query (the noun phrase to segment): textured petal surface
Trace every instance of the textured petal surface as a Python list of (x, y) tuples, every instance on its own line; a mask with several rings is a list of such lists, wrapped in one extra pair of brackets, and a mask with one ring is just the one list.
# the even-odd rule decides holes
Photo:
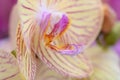
[(51, 70), (44, 64), (43, 64), (41, 60), (37, 59), (37, 69), (36, 76), (35, 80), (71, 80), (73, 79), (69, 77), (65, 77)]
[(17, 58), (19, 66), (20, 69), (22, 74), (23, 74), (26, 79), (27, 80), (34, 80), (36, 71), (36, 62), (35, 55), (31, 53), (33, 52), (29, 50), (31, 49), (27, 49), (24, 43), (23, 36), (22, 38), (21, 32), (20, 25), (18, 26), (17, 35)]
[(14, 56), (9, 53), (2, 50), (0, 50), (0, 80), (24, 80), (23, 76), (21, 75), (19, 70), (17, 62)]
[[(79, 54), (78, 56), (70, 56), (58, 54), (58, 53), (54, 51), (49, 48), (45, 47), (42, 43), (39, 43), (39, 47), (36, 48), (36, 50), (39, 50), (33, 53), (40, 53), (36, 55), (42, 59), (42, 60), (45, 63), (51, 68), (60, 73), (64, 75), (69, 76), (79, 77), (79, 78), (87, 76), (91, 73), (92, 69), (92, 67), (89, 61), (83, 54)], [(25, 44), (22, 42), (23, 38), (22, 40), (19, 36), (21, 34), (18, 34), (18, 36), (17, 40), (18, 44), (18, 46), (21, 46), (17, 48), (21, 49), (17, 51), (19, 52), (18, 55), (18, 60), (20, 57), (19, 64), (22, 66), (19, 68), (23, 68), (24, 73), (25, 71), (26, 73), (23, 75), (27, 76), (26, 75), (24, 75), (28, 73), (26, 71), (27, 68), (30, 66), (26, 66), (24, 65), (24, 68), (23, 65), (21, 65), (27, 63), (26, 60), (23, 59), (26, 58), (25, 56), (28, 54), (26, 53), (24, 54), (23, 52), (27, 50), (24, 49), (26, 49), (23, 45)], [(18, 51), (22, 51), (22, 54), (20, 52)], [(27, 56), (28, 59), (28, 57), (32, 57), (31, 56)], [(38, 35), (34, 35), (37, 36), (38, 38)], [(19, 43), (18, 41), (21, 41)], [(32, 63), (31, 67), (33, 65)], [(19, 27), (18, 29), (20, 29)], [(35, 40), (37, 40), (36, 38)], [(27, 67), (26, 69), (25, 67), (26, 67)]]
[[(85, 0), (39, 0), (19, 0), (20, 21), (20, 22), (23, 38), (25, 43), (24, 43), (27, 48), (28, 49), (32, 50), (39, 58), (51, 68), (60, 73), (67, 76), (72, 76), (81, 78), (87, 76), (92, 72), (92, 68), (90, 63), (88, 59), (83, 55), (85, 54), (79, 54), (90, 44), (91, 44), (98, 34), (101, 28), (101, 25), (103, 16), (101, 4), (100, 0), (93, 0), (91, 1)], [(70, 54), (68, 55), (61, 55), (63, 54)]]
[[(50, 33), (54, 27), (54, 24), (58, 22), (61, 18), (62, 15), (66, 15), (67, 16), (69, 20), (69, 24), (67, 29), (64, 33), (61, 38), (62, 38), (62, 42), (60, 43), (69, 44), (83, 44), (85, 47), (89, 45), (95, 39), (97, 35), (100, 30), (103, 17), (103, 14), (101, 5), (100, 0), (94, 0), (90, 1), (86, 0), (43, 0), (45, 1), (39, 0), (19, 0), (20, 20), (21, 18), (22, 29), (23, 33), (26, 38), (30, 35), (29, 34), (25, 32), (29, 32), (32, 26), (37, 26), (42, 27), (40, 31), (42, 32), (43, 28), (42, 30), (43, 27), (46, 28), (46, 26), (44, 26), (41, 24), (40, 24), (43, 20), (44, 12), (47, 12), (51, 14), (51, 20), (49, 21), (49, 25), (46, 25), (50, 27), (50, 29), (47, 28), (42, 34), (44, 33), (45, 34)], [(45, 20), (44, 24), (48, 24), (46, 20)]]

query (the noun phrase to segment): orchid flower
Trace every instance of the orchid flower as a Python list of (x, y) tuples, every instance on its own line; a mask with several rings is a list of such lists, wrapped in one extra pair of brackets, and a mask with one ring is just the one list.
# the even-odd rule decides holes
[(103, 19), (103, 12), (102, 5), (100, 0), (93, 0), (91, 1), (85, 0), (37, 0), (20, 0), (18, 1), (19, 9), (20, 21), (19, 21), (17, 33), (17, 58), (20, 69), (22, 73), (25, 77), (28, 80), (34, 80), (36, 75), (37, 67), (37, 63), (36, 58), (41, 59), (43, 63), (44, 63), (51, 69), (65, 76), (79, 78), (83, 78), (89, 76), (92, 72), (93, 71), (92, 66), (88, 58), (84, 55), (83, 51), (95, 40), (97, 36), (100, 31)]
[[(16, 68), (13, 72), (18, 72), (19, 74), (19, 69), (21, 73), (16, 78), (12, 79), (8, 78), (8, 80), (62, 80), (120, 80), (119, 74), (120, 74), (119, 64), (119, 60), (117, 56), (111, 51), (105, 52), (100, 48), (97, 46), (93, 47), (89, 47), (96, 38), (102, 26), (103, 13), (102, 6), (100, 0), (94, 0), (90, 1), (86, 0), (65, 0), (67, 1), (59, 0), (20, 0), (18, 1), (19, 7), (18, 5), (20, 16), (20, 20), (17, 29), (17, 56), (16, 60), (11, 54), (8, 55), (10, 55), (6, 60), (12, 57), (16, 64), (18, 60), (18, 65), (9, 64), (12, 66)], [(1, 52), (0, 55), (4, 53), (5, 54), (9, 54), (5, 52)], [(0, 61), (4, 60), (2, 57)], [(15, 73), (12, 73), (8, 75), (11, 75)], [(3, 78), (0, 76), (1, 79), (5, 79)], [(2, 72), (1, 68), (0, 69)], [(11, 68), (6, 68), (9, 69)], [(5, 74), (7, 73), (6, 71)]]
[[(20, 20), (19, 24), (17, 28), (17, 58), (13, 57), (13, 55), (8, 52), (7, 52), (0, 50), (0, 80), (120, 80), (120, 76), (119, 75), (120, 73), (119, 60), (115, 53), (111, 50), (106, 51), (106, 52), (99, 47), (97, 45), (93, 47), (89, 45), (95, 40), (95, 39), (100, 30), (102, 21), (102, 11), (101, 4), (99, 0), (94, 0), (90, 1), (86, 0), (71, 0), (71, 2), (68, 2), (68, 0), (64, 1), (50, 0), (48, 2), (50, 1), (49, 5), (49, 7), (47, 3), (47, 9), (52, 9), (52, 12), (48, 13), (47, 12), (46, 7), (45, 3), (48, 1), (42, 2), (42, 6), (40, 6), (40, 0), (24, 0), (26, 1), (20, 0), (18, 8), (20, 8)], [(45, 9), (45, 14), (41, 15), (40, 11)], [(69, 14), (71, 13), (67, 13), (67, 11), (75, 11), (75, 13)], [(64, 7), (67, 9), (63, 10), (57, 10), (62, 8)], [(65, 7), (70, 5), (74, 5), (70, 7)], [(80, 10), (80, 12), (76, 12), (76, 10)], [(95, 10), (91, 8), (93, 8), (98, 8)], [(55, 4), (54, 1), (58, 1)], [(43, 9), (40, 7), (44, 6)], [(77, 28), (75, 25), (78, 25)], [(94, 35), (91, 33), (95, 33)], [(52, 7), (50, 7), (51, 4)], [(80, 30), (83, 29), (83, 31)], [(79, 6), (77, 5), (80, 4)], [(77, 30), (79, 29), (80, 31)]]

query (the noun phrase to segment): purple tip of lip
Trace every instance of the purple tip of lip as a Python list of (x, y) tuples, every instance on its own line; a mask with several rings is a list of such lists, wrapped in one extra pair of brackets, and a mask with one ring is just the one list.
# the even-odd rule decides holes
[(82, 45), (78, 46), (80, 45), (71, 44), (72, 47), (73, 45), (74, 49), (72, 50), (69, 49), (63, 50), (58, 51), (61, 53), (59, 54), (70, 55), (74, 56), (83, 52), (84, 50), (84, 46)]
[(68, 17), (65, 15), (63, 15), (59, 22), (55, 24), (54, 28), (52, 32), (52, 34), (57, 35), (59, 35), (68, 27), (69, 21)]
[(64, 28), (65, 27), (69, 24), (69, 20), (67, 16), (65, 15), (63, 15), (61, 19), (58, 24), (59, 24), (60, 28)]

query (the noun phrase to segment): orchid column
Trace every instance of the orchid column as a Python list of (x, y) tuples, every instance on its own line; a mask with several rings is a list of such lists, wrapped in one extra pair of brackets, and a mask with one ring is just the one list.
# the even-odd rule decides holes
[(20, 21), (19, 22), (17, 34), (17, 53), (18, 51), (17, 57), (22, 74), (23, 73), (27, 80), (34, 80), (36, 75), (37, 66), (38, 60), (37, 62), (36, 58), (40, 59), (50, 68), (66, 76), (81, 78), (88, 77), (92, 72), (92, 66), (90, 62), (86, 56), (84, 55), (84, 51), (96, 38), (101, 29), (102, 22), (103, 18), (103, 12), (101, 2), (101, 0), (89, 0), (91, 1), (85, 0), (20, 0), (18, 1), (19, 5)]

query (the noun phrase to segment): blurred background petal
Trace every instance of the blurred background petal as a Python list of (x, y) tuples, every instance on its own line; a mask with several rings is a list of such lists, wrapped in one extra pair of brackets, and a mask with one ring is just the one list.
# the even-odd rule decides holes
[(114, 9), (117, 14), (117, 17), (119, 21), (120, 19), (120, 0), (110, 0), (108, 1), (110, 5), (113, 9)]
[(13, 6), (16, 2), (18, 0), (0, 0), (0, 38), (7, 37), (8, 35), (8, 30), (9, 28), (8, 29), (9, 23), (9, 19), (11, 10)]
[(4, 51), (0, 49), (0, 80), (24, 80), (24, 78), (20, 72), (19, 69), (17, 65), (18, 65), (16, 60), (14, 56), (8, 52)]
[(115, 52), (111, 49), (106, 50), (106, 51), (101, 48), (102, 47), (95, 45), (97, 46), (91, 46), (87, 51), (86, 49), (86, 53), (85, 51), (86, 55), (88, 55), (92, 60), (92, 61), (94, 68), (94, 73), (86, 80), (120, 80), (120, 75), (119, 77), (120, 71), (119, 62), (119, 58)]
[[(120, 21), (120, 0), (110, 0), (108, 1), (110, 5), (115, 11), (117, 15), (117, 20)], [(114, 47), (114, 48), (119, 55), (120, 55), (120, 40), (119, 40)]]

